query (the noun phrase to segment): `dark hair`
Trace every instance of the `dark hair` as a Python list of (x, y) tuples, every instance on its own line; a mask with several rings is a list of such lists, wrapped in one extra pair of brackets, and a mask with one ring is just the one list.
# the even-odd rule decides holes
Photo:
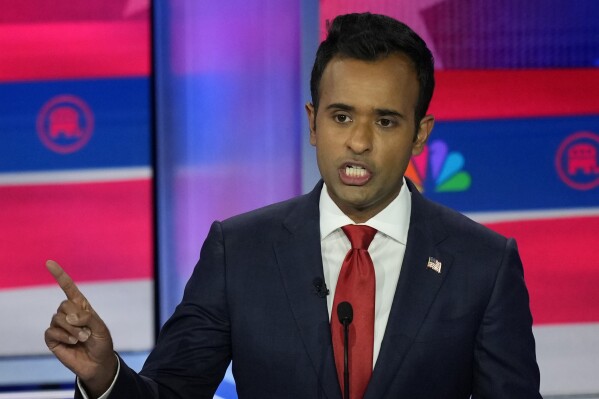
[(329, 27), (327, 37), (319, 46), (312, 71), (310, 85), (311, 94), (315, 112), (317, 112), (319, 99), (319, 87), (323, 72), (328, 63), (336, 56), (371, 61), (382, 59), (395, 53), (405, 54), (413, 63), (416, 71), (419, 84), (419, 94), (415, 111), (416, 130), (420, 121), (426, 114), (434, 89), (434, 63), (432, 54), (424, 42), (413, 30), (403, 23), (387, 16), (368, 13), (350, 14), (337, 16)]

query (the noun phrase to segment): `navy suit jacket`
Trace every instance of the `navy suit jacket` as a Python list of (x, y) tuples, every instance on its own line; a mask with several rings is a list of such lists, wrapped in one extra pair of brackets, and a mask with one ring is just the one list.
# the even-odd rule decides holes
[[(156, 345), (139, 376), (123, 363), (110, 398), (212, 398), (231, 359), (239, 398), (317, 398), (342, 399), (334, 362), (326, 300), (315, 292), (314, 279), (323, 277), (319, 228), (319, 205), (321, 182), (311, 193), (213, 224), (201, 251), (200, 259), (187, 285), (182, 302), (162, 330)], [(528, 295), (515, 242), (499, 235), (455, 212), (425, 199), (408, 183), (412, 196), (412, 209), (405, 256), (382, 345), (365, 398), (454, 399), (478, 398), (493, 399), (539, 399), (539, 380)], [(430, 256), (443, 263), (440, 274), (426, 266)]]

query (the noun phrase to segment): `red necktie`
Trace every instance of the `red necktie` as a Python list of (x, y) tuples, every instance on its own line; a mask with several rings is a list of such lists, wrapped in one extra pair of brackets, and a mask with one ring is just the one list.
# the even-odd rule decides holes
[(341, 227), (351, 242), (351, 248), (344, 259), (336, 287), (331, 320), (331, 327), (333, 346), (339, 381), (343, 392), (344, 345), (343, 340), (343, 326), (336, 317), (337, 304), (346, 301), (353, 306), (353, 321), (349, 327), (349, 357), (350, 393), (351, 399), (358, 399), (363, 397), (365, 391), (372, 373), (374, 334), (375, 288), (375, 275), (373, 262), (367, 250), (377, 231), (376, 229), (363, 225), (350, 225)]

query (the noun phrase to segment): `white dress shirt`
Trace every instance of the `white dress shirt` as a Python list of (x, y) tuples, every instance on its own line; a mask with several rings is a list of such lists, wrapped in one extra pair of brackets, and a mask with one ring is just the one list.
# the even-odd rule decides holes
[[(387, 323), (397, 285), (406, 247), (411, 210), (411, 197), (404, 180), (400, 193), (387, 207), (363, 224), (374, 228), (378, 230), (368, 250), (374, 264), (376, 283), (373, 367), (376, 362)], [(324, 278), (330, 293), (327, 297), (327, 302), (330, 321), (336, 286), (341, 267), (344, 259), (351, 246), (350, 241), (340, 227), (350, 224), (355, 224), (348, 216), (343, 213), (330, 197), (324, 184), (320, 197), (320, 228)]]

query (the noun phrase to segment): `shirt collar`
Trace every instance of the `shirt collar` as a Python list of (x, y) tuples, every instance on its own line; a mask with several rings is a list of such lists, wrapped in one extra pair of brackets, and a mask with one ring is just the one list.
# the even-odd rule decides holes
[[(376, 229), (380, 232), (405, 245), (407, 240), (411, 210), (411, 198), (409, 190), (404, 179), (399, 193), (395, 199), (384, 209), (363, 224), (367, 225)], [(326, 184), (323, 184), (320, 196), (319, 208), (320, 210), (320, 223), (321, 241), (332, 233), (343, 226), (354, 223), (348, 216), (343, 213), (330, 197), (328, 193)]]

